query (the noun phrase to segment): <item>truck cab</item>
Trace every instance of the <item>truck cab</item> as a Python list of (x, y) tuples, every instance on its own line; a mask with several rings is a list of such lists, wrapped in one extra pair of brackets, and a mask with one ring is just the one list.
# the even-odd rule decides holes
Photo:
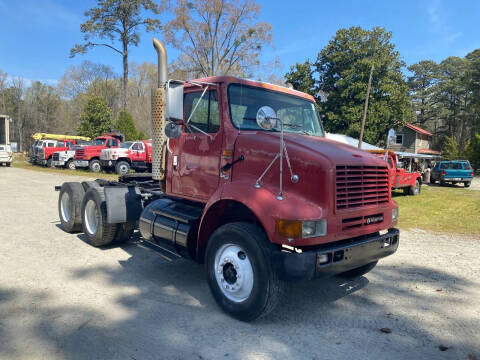
[(75, 170), (74, 158), (75, 154), (75, 149), (80, 148), (84, 146), (92, 145), (92, 143), (86, 140), (77, 140), (75, 146), (68, 146), (66, 150), (55, 151), (52, 156), (53, 162), (52, 160), (52, 165), (56, 167), (63, 167), (67, 168), (71, 170)]
[(48, 167), (52, 167), (55, 166), (53, 156), (56, 152), (68, 150), (72, 148), (77, 144), (77, 140), (73, 139), (60, 139), (56, 141), (55, 146), (49, 146), (41, 148), (37, 153), (37, 163), (44, 165)]
[(152, 140), (138, 140), (136, 141), (130, 141), (124, 142), (117, 148), (102, 149), (100, 156), (100, 161), (102, 169), (112, 170), (113, 169), (120, 175), (124, 175), (129, 173), (131, 169), (140, 172), (151, 171), (152, 157)]
[(39, 165), (43, 165), (44, 156), (45, 152), (45, 149), (51, 148), (55, 148), (57, 145), (57, 140), (49, 139), (45, 139), (41, 140), (37, 140), (39, 141), (33, 146), (34, 162), (35, 164)]
[(116, 133), (106, 133), (99, 136), (94, 139), (91, 145), (84, 146), (80, 148), (75, 148), (74, 162), (75, 168), (82, 168), (88, 167), (91, 171), (96, 172), (101, 171), (100, 156), (102, 150), (110, 148), (118, 148), (124, 140), (124, 136), (122, 134), (114, 132)]
[(162, 44), (154, 39), (159, 58), (159, 86), (152, 94), (152, 175), (127, 174), (115, 182), (99, 180), (96, 184), (64, 183), (60, 188), (58, 206), (62, 227), (67, 231), (84, 230), (86, 240), (95, 247), (130, 238), (137, 222), (142, 238), (142, 245), (169, 257), (185, 257), (205, 264), (208, 283), (213, 296), (222, 309), (235, 318), (250, 321), (273, 310), (280, 297), (283, 282), (307, 280), (324, 276), (339, 275), (350, 278), (360, 276), (372, 270), (380, 259), (395, 253), (399, 244), (399, 232), (395, 227), (398, 220), (398, 206), (392, 198), (388, 167), (385, 160), (366, 152), (326, 139), (314, 99), (310, 95), (277, 85), (225, 76), (217, 76), (182, 82), (166, 81), (166, 52)]

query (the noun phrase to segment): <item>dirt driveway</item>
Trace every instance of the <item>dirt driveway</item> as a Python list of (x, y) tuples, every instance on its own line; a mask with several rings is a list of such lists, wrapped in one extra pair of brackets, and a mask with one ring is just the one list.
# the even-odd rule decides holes
[(98, 249), (85, 244), (82, 235), (66, 234), (58, 228), (57, 195), (53, 190), (53, 185), (76, 179), (12, 168), (0, 168), (0, 359), (325, 359), (480, 359), (480, 240), (466, 237), (402, 231), (399, 253), (382, 261), (370, 274), (355, 281), (347, 282), (335, 278), (290, 285), (275, 313), (254, 323), (244, 323), (228, 318), (215, 304), (209, 292), (202, 266), (183, 260), (170, 262), (131, 243), (120, 247)]

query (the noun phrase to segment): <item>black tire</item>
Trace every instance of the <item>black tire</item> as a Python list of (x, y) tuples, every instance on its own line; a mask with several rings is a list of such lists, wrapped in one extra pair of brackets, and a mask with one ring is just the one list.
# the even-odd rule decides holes
[[(251, 223), (237, 222), (223, 225), (214, 232), (209, 240), (206, 251), (207, 280), (213, 296), (219, 306), (229, 315), (243, 321), (250, 321), (266, 315), (274, 309), (279, 300), (283, 284), (278, 278), (274, 270), (269, 249), (272, 246), (262, 229)], [(224, 284), (227, 289), (229, 284), (244, 284), (238, 280), (236, 270), (231, 270), (232, 264), (237, 263), (244, 266), (239, 262), (248, 259), (252, 272), (246, 273), (253, 280), (253, 284), (245, 299), (235, 301), (226, 296), (219, 284)], [(235, 246), (243, 250), (236, 253), (237, 258), (223, 265), (223, 272), (217, 273), (225, 275), (226, 268), (230, 266), (230, 271), (234, 271), (233, 282), (222, 278), (224, 283), (217, 279), (215, 263), (217, 252), (221, 253), (222, 249), (229, 246)]]
[(121, 243), (125, 242), (129, 240), (133, 234), (135, 227), (136, 223), (134, 222), (127, 222), (125, 223), (117, 224), (117, 231), (115, 237), (115, 242)]
[(446, 184), (444, 181), (440, 180), (439, 182), (440, 186), (445, 186)]
[(11, 165), (11, 163), (9, 162), (5, 164), (7, 165), (5, 166), (10, 167)]
[(118, 175), (125, 175), (129, 173), (130, 171), (130, 164), (126, 161), (121, 160), (123, 161), (118, 161), (115, 166), (115, 170)]
[(96, 247), (107, 245), (112, 242), (116, 234), (117, 224), (109, 224), (106, 222), (107, 216), (106, 205), (104, 191), (103, 187), (92, 187), (86, 192), (82, 202), (81, 212), (82, 216), (82, 225), (85, 236), (88, 243)]
[(414, 186), (410, 186), (408, 189), (409, 196), (410, 195), (415, 196), (420, 194), (421, 190), (421, 184), (419, 180), (417, 179)]
[(435, 184), (436, 182), (436, 180), (432, 177), (430, 177), (430, 184)]
[(359, 277), (368, 273), (369, 272), (377, 265), (378, 261), (374, 261), (374, 262), (369, 263), (360, 267), (353, 269), (337, 275), (337, 276), (348, 279), (353, 279)]
[(71, 159), (69, 160), (68, 160), (65, 166), (67, 169), (74, 170), (76, 169), (74, 161)]
[(95, 181), (84, 181), (80, 183), (83, 187), (85, 192), (87, 192), (90, 188), (95, 187), (100, 187), (99, 183)]
[[(85, 193), (84, 189), (79, 182), (63, 182), (59, 195), (58, 204), (58, 211), (62, 229), (69, 233), (81, 232), (82, 228), (81, 204)], [(62, 205), (62, 199), (64, 200)]]
[(47, 159), (46, 165), (48, 168), (52, 168), (54, 167), (52, 163), (53, 159), (52, 161), (52, 157), (48, 158), (50, 159)]
[(89, 161), (89, 169), (93, 172), (97, 173), (101, 171), (102, 170), (100, 162), (98, 159), (94, 159)]
[[(464, 186), (465, 188), (469, 188), (471, 184), (471, 182), (467, 182), (469, 181), (465, 182), (464, 181)], [(7, 165), (8, 167), (8, 164)]]

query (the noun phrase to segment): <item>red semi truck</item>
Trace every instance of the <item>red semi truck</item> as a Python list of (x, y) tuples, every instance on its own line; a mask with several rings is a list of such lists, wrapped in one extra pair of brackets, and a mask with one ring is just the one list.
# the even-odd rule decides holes
[(130, 172), (131, 169), (142, 172), (143, 171), (151, 171), (152, 161), (152, 140), (142, 140), (140, 141), (130, 141), (122, 143), (119, 148), (102, 149), (100, 156), (100, 161), (102, 169), (115, 169), (116, 173), (120, 175), (124, 175)]
[(187, 82), (167, 81), (166, 52), (162, 43), (154, 39), (159, 61), (158, 78), (159, 86), (152, 94), (152, 141), (153, 161), (151, 174), (130, 174), (120, 177), (119, 181), (68, 182), (56, 187), (59, 192), (58, 209), (63, 229), (68, 232), (83, 231), (86, 239), (93, 247), (129, 239), (138, 221), (142, 245), (169, 257), (186, 257), (205, 264), (207, 280), (214, 299), (225, 312), (238, 319), (249, 321), (269, 313), (280, 300), (284, 281), (297, 281), (335, 275), (351, 278), (361, 276), (374, 268), (378, 260), (395, 252), (399, 244), (399, 231), (395, 228), (398, 218), (398, 206), (391, 196), (387, 165), (384, 160), (366, 152), (326, 139), (314, 99), (309, 95), (280, 86), (226, 76), (210, 77)]
[(74, 161), (75, 168), (88, 167), (91, 171), (96, 172), (101, 172), (100, 155), (102, 150), (110, 148), (118, 148), (124, 140), (124, 136), (117, 132), (109, 132), (101, 135), (95, 138), (92, 145), (84, 146), (79, 148), (75, 148), (75, 152)]

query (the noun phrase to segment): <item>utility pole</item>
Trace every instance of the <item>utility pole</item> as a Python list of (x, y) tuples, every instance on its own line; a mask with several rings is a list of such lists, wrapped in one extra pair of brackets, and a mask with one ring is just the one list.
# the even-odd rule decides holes
[(372, 64), (370, 71), (369, 79), (367, 88), (367, 92), (365, 102), (364, 111), (361, 128), (360, 136), (358, 144), (358, 148), (361, 149), (362, 144), (363, 140), (364, 129), (365, 125), (368, 107), (369, 96), (371, 87), (372, 77), (374, 69), (374, 65)]

